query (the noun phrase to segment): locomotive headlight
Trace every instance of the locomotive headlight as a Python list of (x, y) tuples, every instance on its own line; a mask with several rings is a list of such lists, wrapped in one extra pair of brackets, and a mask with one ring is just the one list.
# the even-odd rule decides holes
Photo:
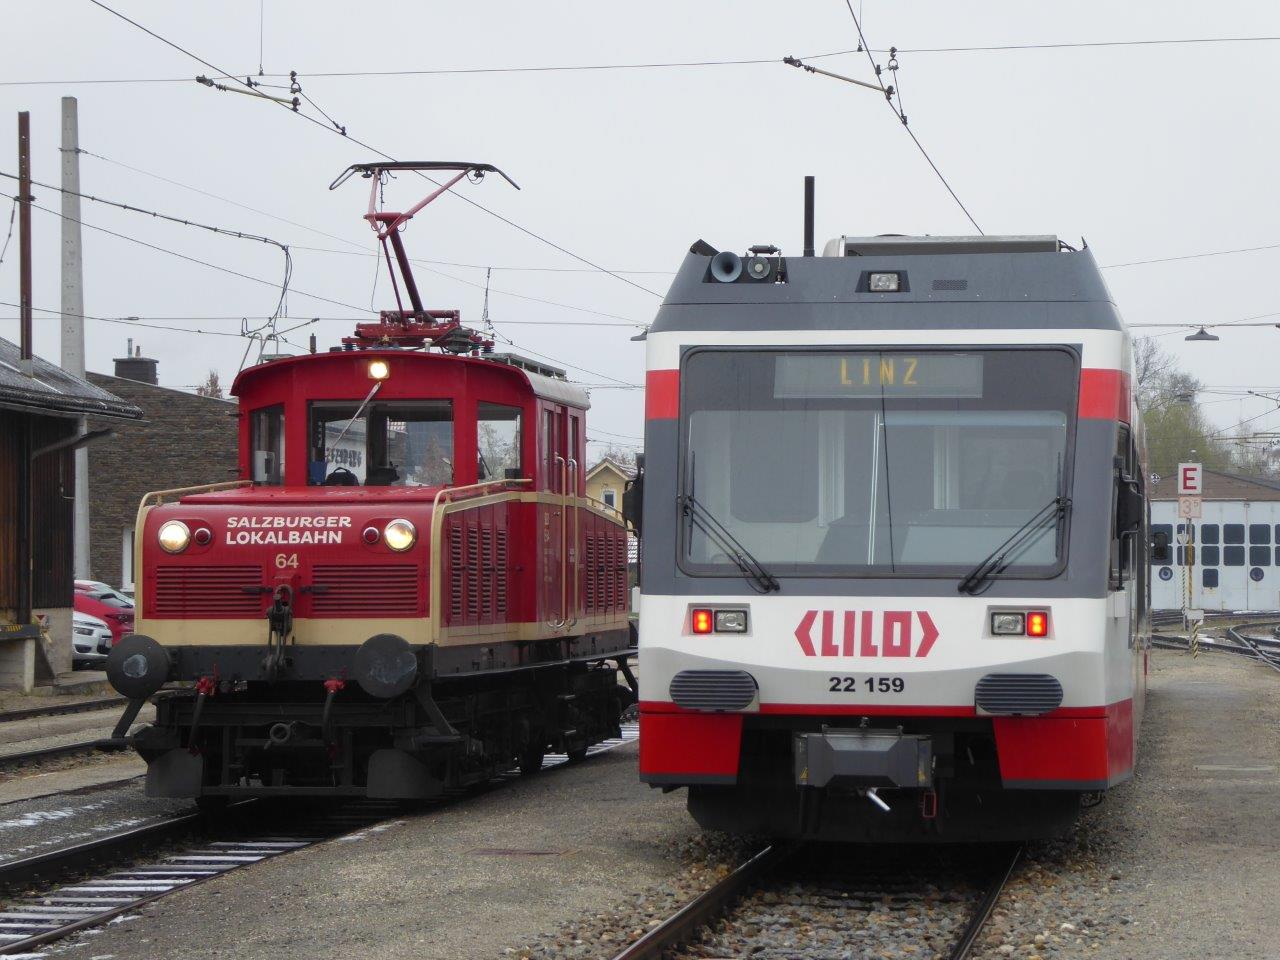
[(383, 539), (387, 546), (394, 551), (403, 552), (413, 546), (416, 540), (416, 529), (413, 523), (406, 519), (395, 519), (386, 524), (383, 530)]
[(895, 273), (870, 273), (868, 283), (870, 292), (900, 292), (900, 274)]
[(163, 523), (158, 530), (157, 537), (160, 546), (168, 553), (180, 553), (189, 545), (191, 538), (190, 530), (186, 524), (177, 520), (171, 520)]
[(370, 379), (381, 381), (387, 379), (390, 373), (389, 362), (383, 359), (374, 359), (369, 361), (368, 368), (368, 375)]
[(992, 613), (991, 618), (991, 634), (996, 635), (1025, 635), (1025, 615), (1021, 613)]

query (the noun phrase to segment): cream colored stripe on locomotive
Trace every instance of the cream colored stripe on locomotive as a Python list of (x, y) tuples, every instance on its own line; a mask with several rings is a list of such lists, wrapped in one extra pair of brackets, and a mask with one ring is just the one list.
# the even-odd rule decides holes
[[(138, 619), (136, 631), (157, 640), (162, 646), (240, 646), (266, 644), (267, 625), (265, 617), (250, 619)], [(375, 634), (388, 633), (399, 635), (415, 646), (432, 642), (432, 618), (319, 619), (295, 618), (293, 646), (328, 646), (359, 645)], [(445, 628), (439, 631), (440, 646), (456, 646), (509, 641), (537, 641), (627, 628), (627, 614), (579, 618), (574, 626), (555, 630), (540, 622), (530, 622)]]
[(880, 329), (779, 331), (679, 331), (650, 333), (647, 338), (647, 370), (679, 369), (682, 348), (696, 346), (754, 346), (788, 348), (835, 346), (857, 348), (882, 345), (903, 346), (937, 346), (960, 345), (974, 347), (1010, 345), (1078, 344), (1082, 346), (1082, 366), (1092, 368), (1127, 369), (1125, 344), (1128, 334), (1122, 331), (1090, 329), (965, 329), (892, 330)]

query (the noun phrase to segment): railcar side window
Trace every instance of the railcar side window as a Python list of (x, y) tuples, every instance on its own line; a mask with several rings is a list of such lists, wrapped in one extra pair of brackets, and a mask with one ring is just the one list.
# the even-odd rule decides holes
[(317, 403), (312, 405), (309, 468), (309, 483), (326, 485), (407, 486), (440, 486), (452, 483), (454, 458), (452, 403), (446, 400), (373, 403), (361, 410), (358, 403)]
[(254, 410), (251, 414), (251, 478), (254, 482), (269, 485), (283, 485), (285, 446), (283, 405)]
[[(694, 498), (775, 576), (883, 575), (894, 571), (961, 575), (1030, 521), (1033, 532), (1008, 567), (1009, 571), (1050, 576), (1062, 555), (1062, 527), (1050, 511), (1055, 497), (1069, 494), (1076, 402), (1076, 359), (1068, 351), (1020, 348), (1000, 350), (869, 350), (841, 351), (699, 350), (685, 360), (681, 493)], [(695, 523), (682, 529), (682, 564), (689, 573), (737, 574), (727, 550)], [(1035, 520), (1043, 510), (1050, 521)]]
[(519, 408), (497, 404), (481, 402), (478, 406), (477, 421), (477, 480), (481, 482), (498, 479), (522, 477), (521, 446), (521, 412)]

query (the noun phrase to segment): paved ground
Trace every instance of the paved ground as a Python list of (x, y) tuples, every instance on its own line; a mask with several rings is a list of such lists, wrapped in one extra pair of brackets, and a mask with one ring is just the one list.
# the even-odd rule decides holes
[(350, 839), (333, 841), (206, 883), (143, 908), (140, 917), (115, 925), (58, 955), (85, 959), (99, 956), (278, 960), (283, 957), (334, 958), (366, 957), (453, 960), (503, 957), (504, 951), (607, 901), (634, 897), (649, 886), (668, 880), (683, 869), (671, 849), (694, 832), (679, 794), (664, 795), (637, 783), (635, 744), (629, 744), (583, 762), (514, 781), (496, 791)]

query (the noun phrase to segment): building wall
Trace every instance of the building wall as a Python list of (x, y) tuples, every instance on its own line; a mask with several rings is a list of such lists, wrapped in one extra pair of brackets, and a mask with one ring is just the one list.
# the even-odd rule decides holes
[[(1165, 532), (1172, 540), (1168, 563), (1152, 563), (1152, 605), (1154, 609), (1179, 609), (1185, 606), (1216, 611), (1268, 611), (1280, 609), (1280, 501), (1203, 500), (1201, 518), (1191, 521), (1194, 552), (1189, 556), (1185, 545), (1187, 521), (1177, 518), (1177, 501), (1163, 500), (1151, 502), (1152, 533)], [(1188, 580), (1191, 588), (1191, 600), (1187, 602)]]
[(610, 466), (606, 465), (592, 476), (587, 479), (585, 486), (587, 496), (604, 503), (608, 502), (608, 493), (612, 491), (614, 508), (620, 513), (622, 506), (622, 498), (627, 478)]
[[(71, 669), (71, 608), (73, 597), (72, 548), (72, 499), (74, 495), (74, 464), (71, 452), (64, 450), (42, 455), (32, 462), (30, 478), (31, 558), (31, 615), (46, 624), (46, 641), (0, 639), (0, 689), (12, 688), (29, 690), (34, 683)], [(0, 622), (17, 622), (22, 605), (19, 571), (19, 471), (30, 450), (36, 450), (68, 437), (76, 430), (76, 419), (0, 410)]]
[(111, 427), (116, 434), (89, 447), (90, 495), (90, 574), (93, 579), (132, 590), (132, 533), (140, 500), (147, 492), (233, 480), (237, 475), (238, 439), (238, 408), (236, 402), (205, 397), (103, 374), (89, 373), (86, 379), (144, 410), (144, 421), (132, 423), (90, 423), (90, 428)]

